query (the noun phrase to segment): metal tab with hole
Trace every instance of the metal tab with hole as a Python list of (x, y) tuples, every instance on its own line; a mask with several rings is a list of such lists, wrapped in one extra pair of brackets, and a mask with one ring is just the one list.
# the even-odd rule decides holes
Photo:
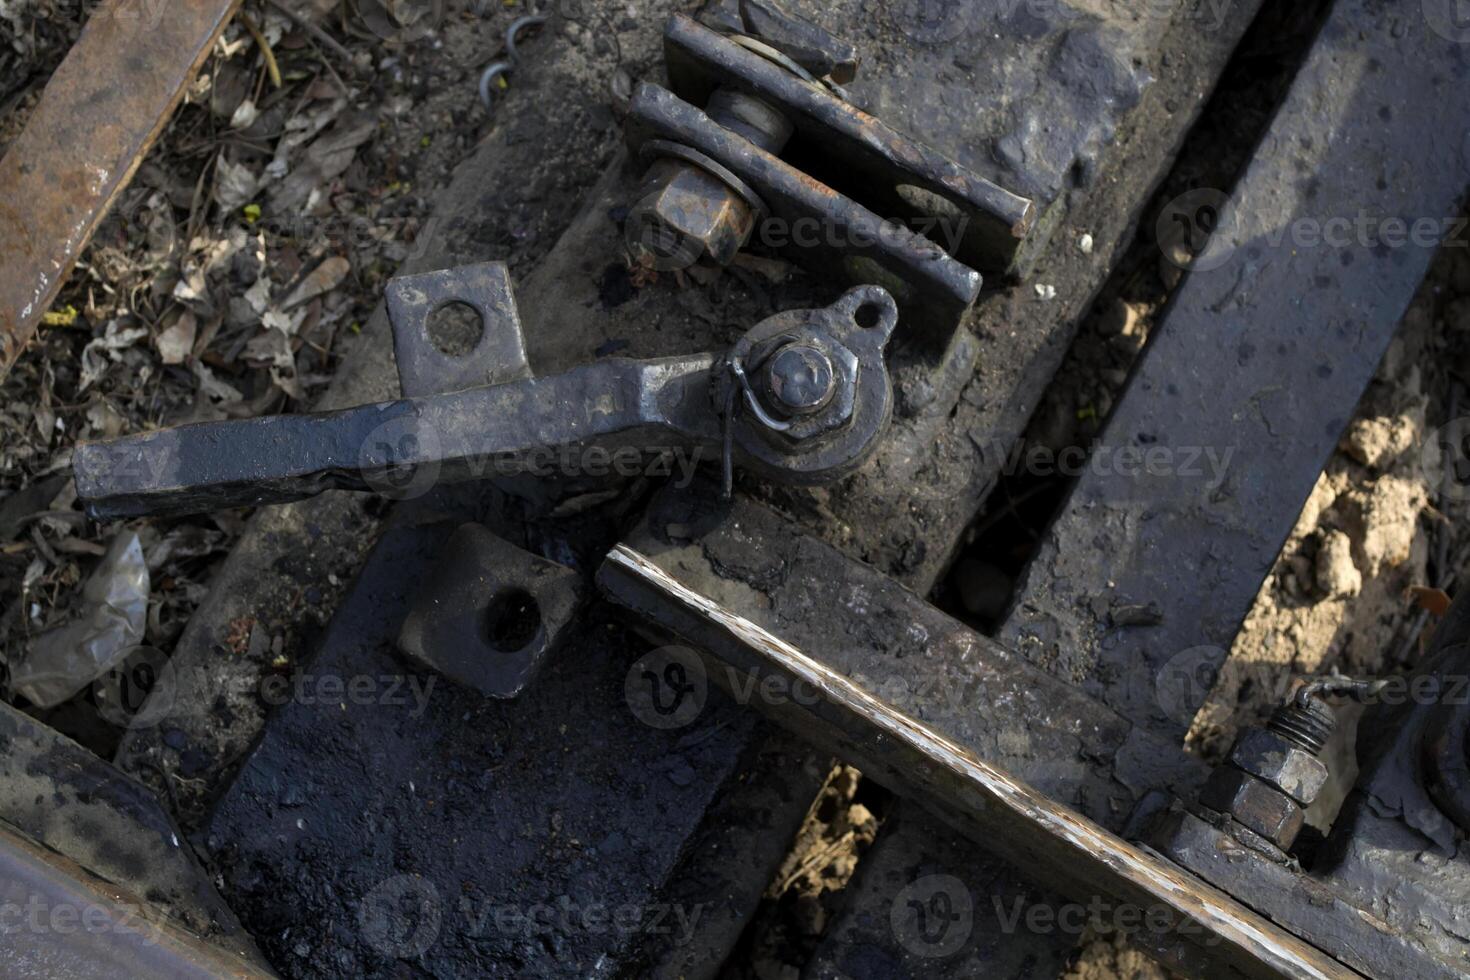
[[(406, 399), (528, 379), (532, 376), (524, 344), (522, 328), (507, 266), (497, 261), (391, 279), (384, 293), (393, 335), (401, 388)], [(480, 316), (479, 334), (459, 357), (442, 349), (432, 330), (438, 314), (461, 304)]]

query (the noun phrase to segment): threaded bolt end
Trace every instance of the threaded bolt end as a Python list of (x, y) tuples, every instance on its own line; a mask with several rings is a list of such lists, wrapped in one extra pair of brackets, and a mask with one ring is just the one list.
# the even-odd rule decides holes
[(1275, 711), (1267, 724), (1268, 729), (1314, 755), (1319, 755), (1335, 729), (1335, 717), (1330, 707), (1322, 701), (1313, 697), (1299, 697)]

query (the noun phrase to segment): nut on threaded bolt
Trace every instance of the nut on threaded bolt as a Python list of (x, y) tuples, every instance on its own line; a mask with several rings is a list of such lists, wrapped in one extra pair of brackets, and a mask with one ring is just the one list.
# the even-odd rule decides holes
[(816, 346), (798, 343), (789, 345), (777, 351), (766, 363), (764, 380), (774, 407), (787, 414), (795, 416), (809, 415), (821, 410), (830, 402), (835, 390), (835, 372), (830, 358)]

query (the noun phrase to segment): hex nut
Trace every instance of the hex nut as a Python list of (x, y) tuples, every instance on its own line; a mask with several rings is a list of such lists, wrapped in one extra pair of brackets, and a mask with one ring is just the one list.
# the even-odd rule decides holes
[(1238, 769), (1255, 776), (1284, 793), (1303, 806), (1310, 806), (1320, 793), (1329, 775), (1328, 767), (1314, 755), (1273, 731), (1262, 729), (1250, 729), (1239, 738), (1232, 750), (1231, 761)]
[(721, 180), (691, 165), (672, 161), (660, 161), (649, 171), (648, 192), (631, 210), (627, 218), (629, 238), (659, 261), (663, 269), (686, 268), (705, 256), (722, 265), (729, 264), (744, 245), (754, 227), (754, 216), (747, 204)]
[(1229, 815), (1240, 824), (1284, 850), (1289, 848), (1304, 825), (1305, 811), (1297, 802), (1279, 790), (1254, 776), (1230, 766), (1221, 766), (1214, 771), (1202, 790), (1198, 799), (1204, 806)]

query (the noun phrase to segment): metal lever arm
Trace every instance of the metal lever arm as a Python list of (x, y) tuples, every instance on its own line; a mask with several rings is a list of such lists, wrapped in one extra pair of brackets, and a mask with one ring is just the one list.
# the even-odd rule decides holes
[[(289, 502), (331, 489), (372, 490), (391, 496), (413, 496), (435, 484), (541, 471), (565, 450), (636, 450), (649, 455), (690, 450), (714, 461), (726, 443), (742, 464), (784, 482), (819, 483), (839, 478), (868, 457), (888, 423), (892, 395), (883, 350), (898, 320), (894, 299), (875, 285), (851, 290), (827, 309), (786, 311), (757, 324), (725, 357), (703, 354), (652, 360), (607, 359), (551, 377), (516, 380), (324, 413), (191, 425), (78, 446), (72, 458), (77, 491), (89, 514), (98, 519), (193, 513), (212, 509)], [(783, 422), (762, 410), (724, 418), (719, 407), (728, 403), (734, 362), (751, 371), (765, 366), (763, 393)]]
[(555, 376), (314, 414), (188, 425), (77, 447), (73, 462), (77, 491), (92, 516), (100, 519), (199, 512), (212, 509), (289, 502), (333, 489), (370, 490), (399, 495), (435, 482), (453, 482), (528, 471), (551, 448), (588, 445), (673, 449), (717, 442), (720, 428), (709, 407), (711, 355), (651, 360), (609, 359)]

